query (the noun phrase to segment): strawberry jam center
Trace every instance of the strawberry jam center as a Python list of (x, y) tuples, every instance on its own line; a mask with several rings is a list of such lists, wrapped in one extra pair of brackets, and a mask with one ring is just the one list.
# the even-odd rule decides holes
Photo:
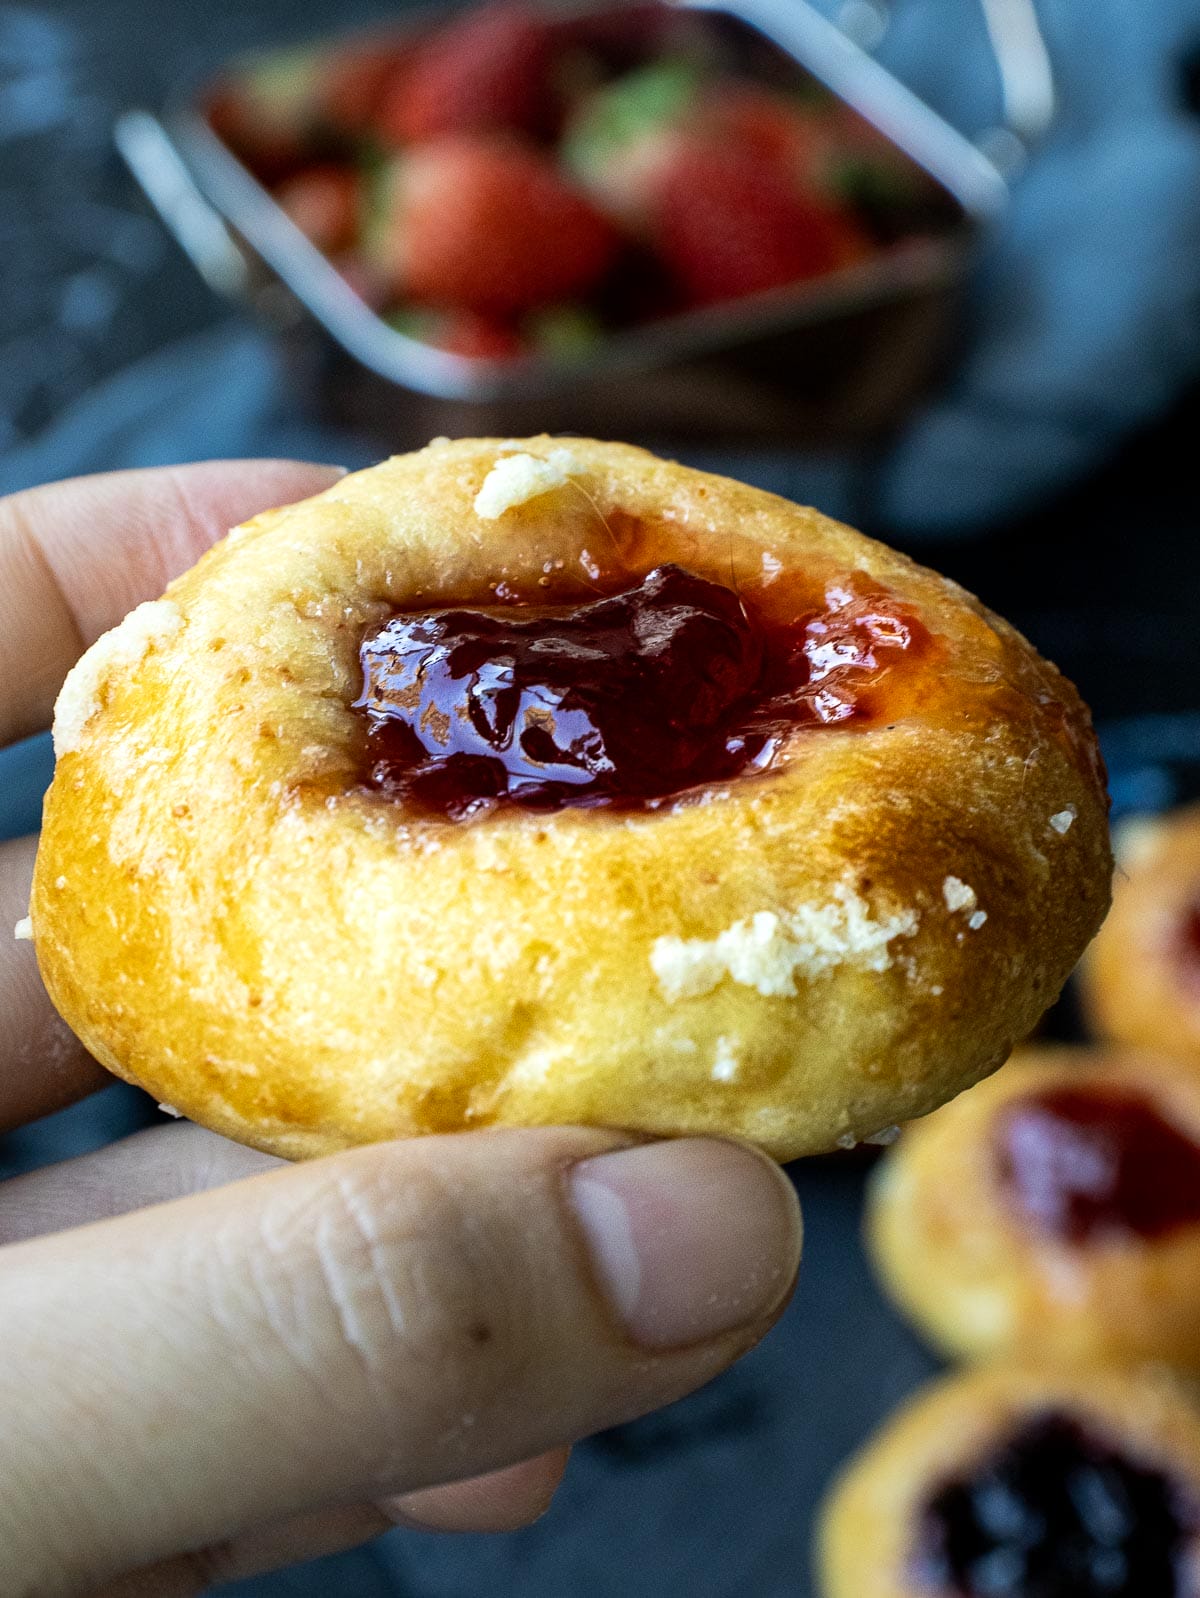
[(996, 1123), (994, 1138), (1000, 1179), (1010, 1198), (1038, 1229), (1076, 1245), (1104, 1237), (1155, 1238), (1200, 1221), (1200, 1147), (1165, 1120), (1155, 1107), (1137, 1094), (1106, 1089), (1101, 1092), (1065, 1086), (1014, 1101)]
[(916, 1572), (922, 1591), (954, 1598), (1185, 1598), (1180, 1568), (1188, 1532), (1178, 1495), (1165, 1475), (1134, 1463), (1063, 1415), (1049, 1414), (1032, 1420), (979, 1465), (971, 1475), (945, 1484), (926, 1505), (919, 1532)]
[(781, 624), (756, 621), (733, 590), (666, 563), (619, 594), (582, 606), (446, 610), (394, 616), (364, 640), (360, 653), (365, 687), (355, 707), (366, 712), (370, 786), (422, 810), (455, 818), (502, 801), (543, 809), (603, 805), (650, 806), (678, 793), (768, 767), (792, 727), (845, 722), (872, 714), (867, 688), (927, 636), (918, 622), (873, 597), (838, 590), (824, 612), (800, 612)]

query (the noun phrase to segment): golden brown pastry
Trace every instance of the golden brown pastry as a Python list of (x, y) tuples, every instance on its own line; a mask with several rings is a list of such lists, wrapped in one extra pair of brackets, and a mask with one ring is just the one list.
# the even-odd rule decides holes
[(1200, 1575), (1200, 1419), (1190, 1394), (1162, 1375), (1091, 1367), (1058, 1370), (1001, 1363), (935, 1382), (909, 1401), (850, 1465), (825, 1505), (819, 1540), (819, 1576), (823, 1598), (1193, 1598)]
[(256, 517), (89, 651), (65, 684), (56, 712), (57, 774), (48, 799), (30, 914), (38, 958), (51, 997), (98, 1058), (186, 1114), (235, 1138), (293, 1157), (400, 1134), (490, 1125), (583, 1122), (665, 1133), (736, 1133), (785, 1158), (831, 1147), (924, 1112), (995, 1067), (1054, 997), (1107, 906), (1109, 869), (1104, 786), (1088, 715), (1073, 688), (1010, 628), (953, 585), (808, 509), (623, 445), (542, 439), (444, 441), (346, 479), (314, 500)]
[(1200, 805), (1193, 805), (1158, 818), (1141, 818), (1125, 823), (1118, 834), (1119, 864), (1112, 909), (1080, 973), (1082, 999), (1089, 1026), (1097, 1035), (1125, 1043), (1173, 1053), (1200, 1067)]
[(1200, 1078), (1184, 1063), (1144, 1054), (1064, 1048), (1022, 1052), (998, 1073), (904, 1134), (873, 1174), (866, 1219), (869, 1247), (887, 1290), (937, 1347), (951, 1355), (975, 1359), (1012, 1354), (1050, 1360), (1159, 1361), (1200, 1373)]

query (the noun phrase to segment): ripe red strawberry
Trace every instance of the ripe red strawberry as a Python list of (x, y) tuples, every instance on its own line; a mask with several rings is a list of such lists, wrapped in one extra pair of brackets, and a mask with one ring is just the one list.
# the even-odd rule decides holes
[(613, 227), (565, 182), (549, 159), (533, 148), (493, 137), (461, 135), (443, 138), (398, 157), (385, 180), (382, 210), (367, 235), (372, 258), (387, 272), (395, 294), (405, 300), (466, 308), (486, 314), (509, 315), (583, 294), (599, 280), (615, 256), (619, 241)]
[(307, 168), (284, 181), (275, 192), (276, 200), (295, 224), (317, 248), (327, 254), (334, 254), (349, 248), (354, 242), (358, 227), (360, 182), (356, 170), (330, 161)]
[(800, 183), (819, 182), (821, 167), (836, 136), (827, 116), (810, 112), (804, 106), (747, 79), (728, 79), (713, 86), (699, 110), (697, 123), (707, 134), (791, 173)]
[(850, 214), (828, 198), (800, 189), (785, 170), (742, 149), (699, 138), (680, 140), (666, 166), (658, 174), (651, 232), (655, 248), (680, 284), (687, 304), (708, 305), (819, 276), (858, 260), (871, 246)]
[(408, 65), (410, 48), (393, 40), (358, 44), (336, 52), (323, 65), (319, 99), (323, 121), (338, 132), (362, 136), (371, 131), (383, 99)]
[(384, 95), (376, 120), (376, 132), (389, 144), (415, 143), (447, 133), (482, 130), (537, 131), (545, 127), (550, 108), (546, 78), (551, 42), (550, 26), (527, 6), (516, 0), (475, 9), (439, 28), (418, 44), (408, 63)]

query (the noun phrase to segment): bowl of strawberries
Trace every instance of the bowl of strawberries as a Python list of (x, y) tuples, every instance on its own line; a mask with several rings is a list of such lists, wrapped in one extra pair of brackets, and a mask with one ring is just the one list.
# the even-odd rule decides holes
[[(561, 6), (541, 0), (493, 0), (479, 9), (410, 17), (386, 30), (238, 60), (155, 122), (199, 203), (212, 209), (244, 271), (231, 275), (251, 293), (286, 294), (291, 339), (333, 411), (391, 433), (548, 427), (664, 437), (840, 439), (890, 426), (933, 371), (953, 320), (954, 292), (975, 236), (1005, 198), (1004, 180), (985, 158), (799, 0)], [(133, 159), (153, 198), (164, 188)]]

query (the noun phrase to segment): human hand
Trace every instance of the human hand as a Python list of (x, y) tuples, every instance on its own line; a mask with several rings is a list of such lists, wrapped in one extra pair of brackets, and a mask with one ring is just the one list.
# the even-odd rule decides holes
[[(758, 1340), (781, 1309), (795, 1276), (801, 1228), (791, 1185), (767, 1159), (742, 1147), (701, 1138), (645, 1145), (601, 1130), (490, 1131), (377, 1145), (293, 1167), (185, 1125), (150, 1130), (90, 1155), (0, 1186), (0, 1471), (0, 1591), (10, 1595), (83, 1592), (168, 1598), (355, 1544), (398, 1523), (452, 1530), (504, 1530), (532, 1520), (550, 1501), (572, 1441), (673, 1400), (715, 1375)], [(0, 501), (0, 745), (47, 725), (58, 686), (81, 649), (188, 565), (226, 528), (266, 507), (318, 492), (337, 477), (330, 469), (279, 462), (245, 462), (120, 474), (54, 485)], [(54, 1014), (38, 979), (32, 949), (0, 933), (0, 1131), (89, 1094), (109, 1080)], [(0, 930), (26, 915), (35, 839), (0, 844)]]

